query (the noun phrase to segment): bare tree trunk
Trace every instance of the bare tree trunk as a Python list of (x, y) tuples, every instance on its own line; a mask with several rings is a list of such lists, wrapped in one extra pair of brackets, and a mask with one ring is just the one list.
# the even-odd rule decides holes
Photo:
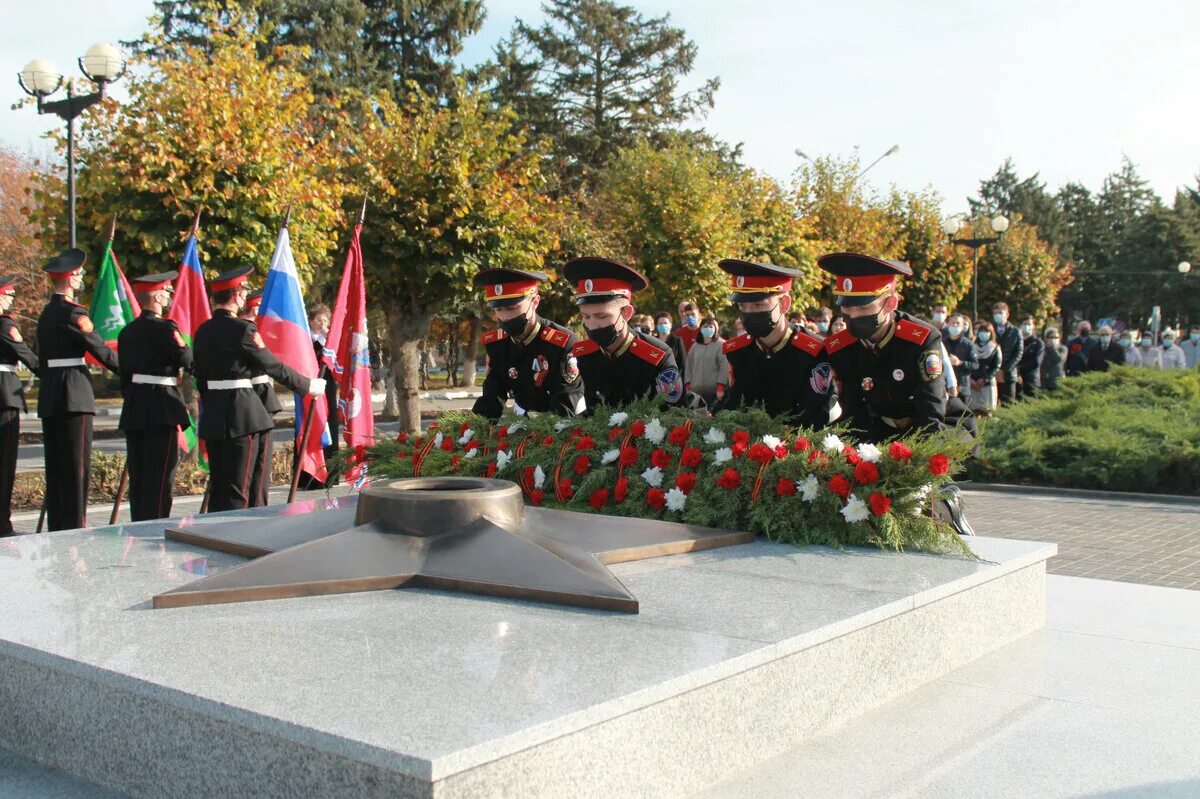
[(389, 361), (387, 373), (384, 380), (386, 392), (384, 406), (382, 414), (383, 419), (390, 421), (396, 419), (399, 413), (395, 381), (391, 371), (391, 362)]
[(420, 391), (419, 364), (421, 339), (427, 334), (433, 314), (423, 310), (414, 312), (397, 304), (393, 304), (388, 309), (389, 332), (392, 354), (392, 375), (394, 380), (400, 432), (418, 433), (420, 429)]
[(460, 332), (456, 323), (449, 326), (450, 333), (446, 343), (446, 357), (447, 379), (449, 387), (458, 387), (460, 383), (458, 378), (461, 352), (459, 344)]
[(479, 314), (472, 314), (467, 317), (468, 327), (468, 339), (463, 361), (463, 374), (462, 385), (469, 389), (475, 388), (477, 360), (479, 352), (481, 320)]

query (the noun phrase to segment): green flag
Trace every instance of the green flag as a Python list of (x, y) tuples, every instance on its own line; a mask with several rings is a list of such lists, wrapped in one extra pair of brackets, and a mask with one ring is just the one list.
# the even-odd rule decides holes
[(115, 350), (117, 346), (117, 338), (124, 326), (140, 315), (140, 307), (129, 284), (119, 266), (110, 241), (106, 245), (94, 292), (90, 313), (96, 331), (109, 347)]

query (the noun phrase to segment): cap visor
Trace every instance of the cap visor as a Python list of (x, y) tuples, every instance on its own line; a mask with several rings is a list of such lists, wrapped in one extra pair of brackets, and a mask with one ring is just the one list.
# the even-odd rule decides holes
[(840, 307), (852, 307), (868, 305), (878, 299), (880, 295), (875, 296), (839, 296), (837, 299), (837, 305)]
[(514, 306), (519, 304), (530, 295), (524, 295), (526, 296), (490, 300), (486, 301), (489, 308), (502, 308)]
[(762, 301), (781, 294), (781, 292), (773, 291), (768, 292), (733, 292), (731, 296), (732, 303), (749, 303)]

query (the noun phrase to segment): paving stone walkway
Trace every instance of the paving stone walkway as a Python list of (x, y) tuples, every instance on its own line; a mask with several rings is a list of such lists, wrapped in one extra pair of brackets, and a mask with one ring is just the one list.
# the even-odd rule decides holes
[(965, 490), (969, 518), (978, 535), (1053, 542), (1059, 545), (1059, 554), (1048, 562), (1049, 573), (1196, 590), (1200, 590), (1200, 505), (1177, 505), (1135, 500), (1086, 498), (1067, 495), (1035, 495)]

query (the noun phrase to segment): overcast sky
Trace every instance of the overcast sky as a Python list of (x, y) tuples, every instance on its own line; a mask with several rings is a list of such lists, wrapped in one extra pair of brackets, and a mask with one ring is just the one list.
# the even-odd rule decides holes
[[(858, 145), (864, 165), (897, 143), (901, 150), (872, 169), (870, 179), (881, 188), (893, 183), (912, 190), (931, 185), (947, 199), (947, 211), (965, 210), (965, 197), (1008, 156), (1024, 175), (1037, 170), (1052, 188), (1074, 179), (1094, 189), (1126, 154), (1168, 201), (1178, 185), (1195, 184), (1200, 168), (1200, 45), (1200, 3), (1114, 0), (926, 0), (920, 3), (849, 0), (834, 3), (799, 0), (689, 0), (685, 2), (635, 2), (648, 16), (666, 13), (698, 43), (696, 78), (721, 77), (715, 107), (703, 124), (723, 139), (744, 143), (745, 162), (783, 179), (797, 166), (796, 148), (810, 154), (849, 153)], [(27, 108), (12, 112), (8, 105), (22, 96), (14, 76), (31, 57), (48, 57), (68, 74), (75, 74), (74, 60), (93, 42), (134, 38), (153, 9), (151, 0), (50, 0), (44, 3), (3, 0), (8, 22), (0, 32), (0, 74), (11, 76), (0, 114), (0, 142), (45, 154), (39, 135), (58, 121)], [(531, 23), (540, 19), (539, 0), (487, 0), (488, 20), (480, 34), (468, 41), (464, 61), (482, 60), (518, 16)]]

